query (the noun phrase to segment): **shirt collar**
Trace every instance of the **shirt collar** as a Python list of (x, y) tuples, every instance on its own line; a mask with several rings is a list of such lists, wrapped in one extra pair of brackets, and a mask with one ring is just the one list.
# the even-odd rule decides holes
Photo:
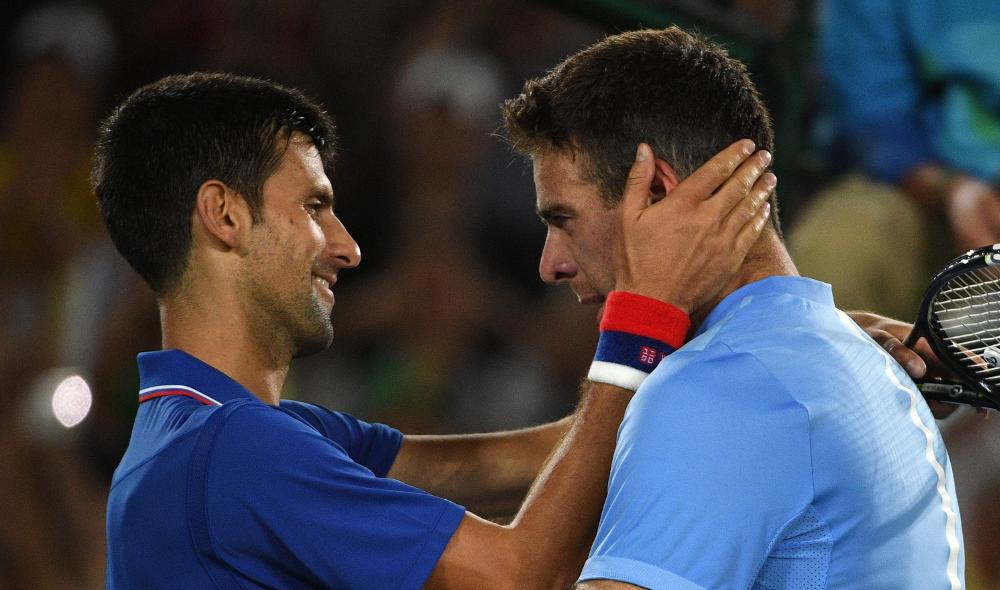
[(254, 397), (252, 393), (227, 375), (196, 358), (180, 350), (171, 349), (158, 351), (140, 353), (137, 358), (140, 376), (139, 402), (168, 395), (181, 395), (193, 398), (207, 405), (219, 405), (232, 399)]
[(805, 277), (793, 276), (771, 276), (742, 286), (725, 297), (709, 314), (697, 329), (695, 336), (702, 334), (716, 324), (723, 320), (739, 307), (748, 303), (755, 297), (778, 294), (788, 294), (832, 307), (834, 303), (831, 285)]

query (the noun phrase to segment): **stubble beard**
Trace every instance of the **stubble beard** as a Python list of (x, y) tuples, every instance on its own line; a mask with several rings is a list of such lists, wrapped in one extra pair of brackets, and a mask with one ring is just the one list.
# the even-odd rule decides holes
[(325, 351), (333, 343), (334, 333), (332, 322), (332, 310), (328, 311), (315, 292), (315, 287), (309, 290), (308, 302), (294, 308), (298, 310), (297, 317), (293, 324), (298, 327), (297, 336), (293, 337), (294, 347), (292, 358), (299, 358)]
[[(252, 279), (245, 292), (249, 294), (248, 303), (249, 308), (247, 316), (263, 348), (270, 349), (275, 358), (283, 357), (291, 359), (307, 356), (324, 351), (333, 343), (332, 313), (320, 299), (317, 293), (310, 273), (305, 292), (301, 290), (294, 293), (276, 291), (272, 285), (287, 284), (288, 280), (281, 281), (279, 277), (271, 277), (272, 281), (259, 277)], [(250, 278), (251, 273), (246, 273), (245, 277)]]

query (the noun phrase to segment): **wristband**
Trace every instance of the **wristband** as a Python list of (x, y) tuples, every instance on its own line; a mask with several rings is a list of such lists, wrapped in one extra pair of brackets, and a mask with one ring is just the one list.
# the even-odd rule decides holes
[(590, 381), (609, 384), (635, 391), (663, 358), (681, 346), (690, 327), (690, 319), (687, 314), (674, 306), (655, 299), (623, 291), (612, 291), (607, 298), (600, 326), (600, 335), (595, 356), (588, 375)]

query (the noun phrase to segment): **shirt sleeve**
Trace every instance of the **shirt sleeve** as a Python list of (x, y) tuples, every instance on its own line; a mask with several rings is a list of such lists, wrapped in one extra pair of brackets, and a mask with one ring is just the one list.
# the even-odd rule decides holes
[(344, 413), (332, 411), (319, 405), (289, 400), (281, 401), (281, 408), (304, 420), (316, 429), (324, 436), (341, 446), (352, 460), (366, 467), (379, 477), (384, 477), (390, 469), (402, 444), (403, 436), (401, 432), (384, 424), (366, 422)]
[(916, 166), (937, 160), (923, 124), (921, 107), (924, 91), (921, 74), (903, 30), (904, 16), (898, 13), (901, 3), (864, 0), (834, 0), (820, 3), (820, 33), (821, 63), (830, 92), (827, 97), (839, 131), (843, 133), (866, 172), (879, 180), (895, 183)]
[(301, 587), (355, 589), (381, 588), (418, 589), (424, 584), (465, 513), (462, 507), (392, 479), (376, 477), (369, 469), (352, 460), (341, 447), (308, 426), (282, 412), (260, 405), (249, 405), (234, 411), (216, 436), (205, 475), (205, 509), (212, 552), (231, 569), (265, 587)]
[(812, 501), (812, 486), (808, 419), (805, 409), (787, 395), (783, 387), (750, 355), (729, 353), (718, 355), (700, 352), (711, 359), (689, 363), (677, 369), (667, 361), (642, 385), (629, 407), (619, 431), (608, 492), (596, 538), (580, 579), (611, 579), (653, 589), (750, 588), (780, 530)]

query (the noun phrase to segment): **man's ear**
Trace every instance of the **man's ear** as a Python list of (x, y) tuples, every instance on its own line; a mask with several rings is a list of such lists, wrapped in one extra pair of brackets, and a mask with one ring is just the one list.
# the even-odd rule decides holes
[(651, 186), (651, 190), (653, 194), (652, 203), (659, 201), (672, 191), (679, 183), (676, 173), (671, 165), (664, 160), (657, 158), (654, 161), (655, 166), (654, 171), (654, 178)]
[(194, 220), (214, 246), (223, 249), (240, 249), (245, 242), (252, 223), (252, 216), (248, 204), (244, 198), (221, 181), (213, 179), (202, 184), (197, 193)]

